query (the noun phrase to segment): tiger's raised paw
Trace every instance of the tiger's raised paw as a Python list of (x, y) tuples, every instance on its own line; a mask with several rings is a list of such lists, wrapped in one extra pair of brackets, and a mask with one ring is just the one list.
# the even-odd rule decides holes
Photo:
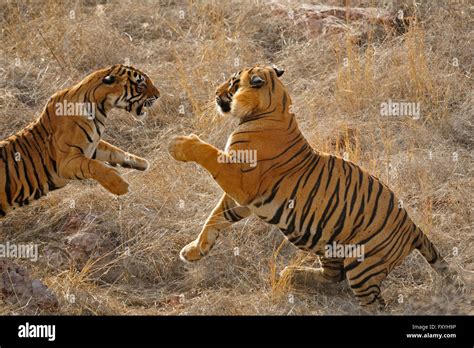
[(119, 174), (119, 173), (114, 170), (113, 170), (108, 173), (108, 174), (105, 180), (100, 181), (100, 184), (110, 192), (113, 194), (118, 195), (123, 195), (128, 193), (129, 191), (129, 183), (122, 178)]
[(194, 154), (193, 150), (195, 145), (202, 143), (201, 139), (195, 134), (192, 134), (188, 136), (177, 136), (172, 139), (168, 147), (169, 152), (174, 159), (185, 162), (194, 160), (193, 156)]

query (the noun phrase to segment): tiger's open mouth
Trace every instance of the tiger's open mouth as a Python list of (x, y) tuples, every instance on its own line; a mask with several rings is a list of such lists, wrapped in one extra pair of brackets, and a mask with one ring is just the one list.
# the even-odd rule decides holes
[(155, 96), (147, 98), (143, 103), (142, 103), (137, 106), (135, 110), (135, 116), (140, 117), (145, 117), (147, 113), (145, 109), (148, 108), (150, 108), (158, 98), (158, 97)]

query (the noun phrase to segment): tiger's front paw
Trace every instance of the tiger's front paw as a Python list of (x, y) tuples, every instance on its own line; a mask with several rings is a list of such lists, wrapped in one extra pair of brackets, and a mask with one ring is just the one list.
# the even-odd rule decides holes
[(202, 250), (197, 241), (193, 241), (187, 245), (181, 250), (180, 255), (181, 260), (185, 261), (186, 262), (191, 262), (200, 260), (202, 257), (206, 256), (210, 249), (206, 250)]
[(177, 136), (172, 139), (170, 143), (168, 148), (169, 152), (174, 159), (185, 162), (190, 161), (194, 161), (194, 149), (196, 144), (202, 143), (201, 139), (197, 135), (192, 134), (188, 136)]
[(124, 180), (116, 170), (110, 170), (106, 177), (100, 181), (99, 181), (102, 185), (104, 187), (110, 192), (116, 195), (123, 195), (128, 193), (129, 191), (129, 186), (128, 182)]

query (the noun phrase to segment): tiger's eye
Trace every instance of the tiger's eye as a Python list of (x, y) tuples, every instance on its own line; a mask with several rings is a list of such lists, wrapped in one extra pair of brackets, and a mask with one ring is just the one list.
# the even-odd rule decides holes
[(104, 84), (108, 84), (109, 85), (115, 82), (115, 77), (111, 75), (107, 75), (109, 76), (105, 76), (102, 81), (103, 81)]

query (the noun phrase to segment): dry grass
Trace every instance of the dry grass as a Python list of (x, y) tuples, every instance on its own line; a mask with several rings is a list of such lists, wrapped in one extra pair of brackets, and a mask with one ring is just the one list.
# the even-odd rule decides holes
[[(93, 70), (108, 65), (127, 62), (147, 72), (161, 89), (162, 99), (142, 124), (124, 112), (115, 110), (108, 125), (106, 140), (150, 160), (153, 168), (144, 174), (122, 169), (133, 191), (124, 198), (115, 198), (94, 182), (75, 182), (49, 196), (36, 205), (15, 212), (0, 222), (1, 240), (40, 243), (41, 258), (37, 263), (23, 262), (32, 273), (46, 283), (59, 298), (61, 314), (364, 314), (346, 284), (294, 293), (276, 275), (286, 264), (318, 264), (315, 257), (297, 250), (275, 229), (251, 217), (224, 232), (210, 256), (191, 266), (178, 261), (179, 250), (196, 236), (222, 192), (202, 168), (173, 161), (167, 152), (167, 143), (173, 135), (193, 132), (222, 149), (234, 123), (217, 115), (213, 104), (214, 88), (231, 72), (256, 63), (273, 63), (286, 69), (283, 79), (291, 93), (300, 127), (314, 147), (327, 152), (342, 154), (376, 174), (398, 194), (414, 219), (471, 285), (474, 271), (472, 221), (472, 153), (473, 147), (472, 28), (468, 24), (470, 6), (459, 1), (449, 5), (427, 1), (415, 8), (407, 1), (418, 18), (405, 34), (368, 27), (364, 40), (356, 40), (347, 33), (312, 34), (286, 17), (273, 17), (264, 2), (172, 1), (118, 1), (70, 0), (61, 4), (54, 1), (1, 1), (0, 138), (18, 131), (39, 114), (48, 97), (56, 91), (75, 82)], [(390, 314), (472, 313), (472, 297), (447, 294), (429, 266), (416, 251), (387, 277), (383, 290)], [(78, 263), (70, 259), (65, 239), (79, 231), (97, 234), (100, 243), (86, 262)], [(380, 103), (390, 99), (421, 103), (421, 118), (380, 116)], [(352, 1), (352, 5), (399, 8), (401, 2)], [(0, 315), (27, 309), (0, 306)], [(47, 256), (53, 254), (60, 260), (52, 264)], [(240, 255), (234, 256), (234, 247), (239, 247)], [(453, 162), (454, 151), (459, 159)]]

